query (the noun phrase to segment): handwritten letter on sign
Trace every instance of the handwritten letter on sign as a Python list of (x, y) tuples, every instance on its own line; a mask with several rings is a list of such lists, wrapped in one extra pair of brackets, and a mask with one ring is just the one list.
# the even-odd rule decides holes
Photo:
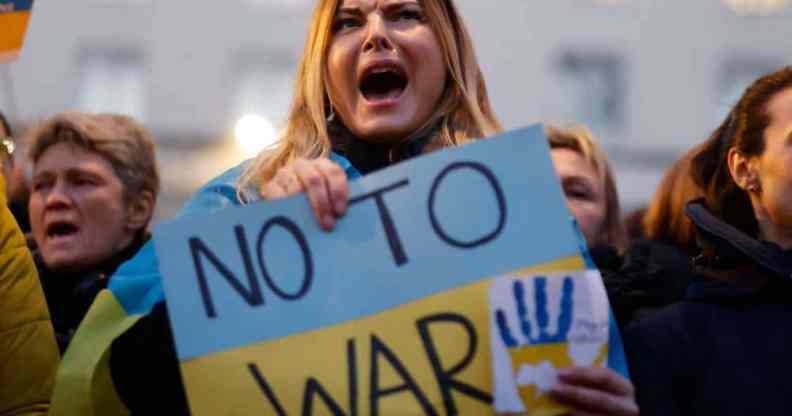
[(224, 210), (209, 216), (191, 216), (158, 226), (155, 235), (178, 354), (192, 412), (196, 415), (291, 415), (492, 414), (494, 388), (490, 336), (491, 329), (490, 288), (498, 275), (583, 270), (579, 241), (563, 199), (541, 127), (537, 126), (420, 157), (350, 183), (351, 207), (332, 232), (320, 231), (304, 195)]

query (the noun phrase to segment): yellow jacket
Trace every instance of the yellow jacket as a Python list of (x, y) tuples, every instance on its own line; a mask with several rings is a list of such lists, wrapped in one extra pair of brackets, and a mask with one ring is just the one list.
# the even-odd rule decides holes
[(0, 416), (45, 415), (48, 410), (59, 359), (57, 348), (47, 306), (32, 257), (26, 245), (24, 237), (7, 206), (4, 176), (0, 173)]

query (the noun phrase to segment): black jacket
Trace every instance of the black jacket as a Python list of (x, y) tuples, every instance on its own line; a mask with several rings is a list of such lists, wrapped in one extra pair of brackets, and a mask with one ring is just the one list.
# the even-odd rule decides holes
[(134, 256), (143, 244), (146, 238), (138, 238), (128, 248), (118, 253), (104, 262), (89, 270), (71, 273), (57, 273), (47, 268), (39, 252), (33, 247), (36, 264), (50, 313), (59, 349), (62, 355), (68, 346), (75, 332), (93, 303), (99, 292), (107, 287), (108, 277), (124, 262)]
[(590, 250), (591, 257), (601, 273), (613, 312), (621, 329), (632, 321), (683, 299), (685, 291), (693, 276), (690, 258), (683, 250), (665, 242), (646, 240), (639, 240), (632, 243), (622, 258), (614, 249), (606, 247), (596, 247)]
[(710, 255), (699, 258), (694, 280), (688, 289), (684, 300), (636, 322), (625, 331), (624, 338), (626, 352), (642, 415), (753, 415), (788, 414), (792, 412), (792, 384), (788, 382), (792, 369), (787, 346), (792, 345), (792, 266), (792, 254), (771, 243), (756, 240), (712, 216), (701, 203), (691, 203), (686, 211), (697, 227), (699, 238)]
[(149, 314), (141, 318), (128, 330), (112, 343), (109, 363), (111, 375), (116, 391), (133, 416), (162, 414), (171, 416), (190, 415), (180, 372), (179, 364), (165, 301), (156, 304)]

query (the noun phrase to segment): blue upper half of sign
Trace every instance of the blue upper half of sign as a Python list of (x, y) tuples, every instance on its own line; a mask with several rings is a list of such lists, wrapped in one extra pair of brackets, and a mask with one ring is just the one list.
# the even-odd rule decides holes
[[(550, 159), (548, 145), (540, 125), (412, 159), (350, 183), (352, 205), (331, 233), (319, 229), (305, 195), (222, 210), (210, 216), (194, 215), (157, 226), (155, 238), (179, 358), (185, 360), (253, 343), (283, 337), (365, 317), (435, 294), (528, 266), (580, 254), (580, 236), (575, 230)], [(294, 230), (301, 232), (310, 257), (305, 256)], [(196, 264), (203, 266), (204, 282), (198, 277)], [(237, 280), (236, 289), (227, 277)], [(200, 252), (196, 261), (191, 252)]]
[[(0, 0), (0, 13), (9, 12), (18, 12), (31, 11), (33, 4), (33, 0)], [(12, 4), (13, 6), (12, 10), (8, 10), (7, 8), (9, 4)]]

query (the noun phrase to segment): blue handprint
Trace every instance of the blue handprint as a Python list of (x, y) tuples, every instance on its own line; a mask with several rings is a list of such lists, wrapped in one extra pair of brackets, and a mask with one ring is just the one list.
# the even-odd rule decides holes
[[(518, 280), (514, 281), (513, 288), (520, 328), (529, 345), (560, 343), (566, 341), (572, 325), (574, 282), (571, 277), (564, 278), (560, 303), (560, 312), (558, 320), (557, 332), (553, 335), (547, 332), (550, 320), (547, 308), (547, 277), (539, 277), (534, 279), (535, 314), (538, 327), (538, 336), (534, 335), (525, 300), (525, 289), (522, 281)], [(508, 348), (515, 348), (522, 344), (511, 333), (504, 310), (498, 309), (496, 313), (496, 320), (502, 340)]]

